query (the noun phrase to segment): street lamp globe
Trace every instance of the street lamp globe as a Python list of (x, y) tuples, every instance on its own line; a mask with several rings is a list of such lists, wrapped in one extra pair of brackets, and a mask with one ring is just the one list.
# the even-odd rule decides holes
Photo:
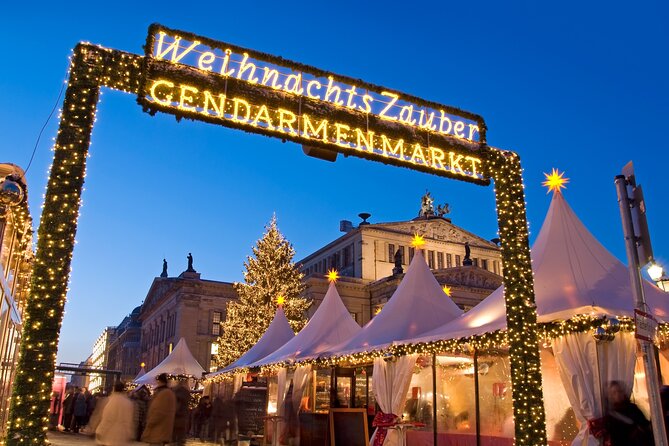
[(23, 200), (25, 196), (24, 190), (21, 184), (11, 175), (5, 178), (0, 184), (0, 204), (5, 205), (12, 206), (20, 204)]
[(664, 273), (663, 268), (659, 265), (655, 263), (653, 263), (648, 267), (647, 271), (651, 279), (655, 282), (656, 282), (661, 279)]

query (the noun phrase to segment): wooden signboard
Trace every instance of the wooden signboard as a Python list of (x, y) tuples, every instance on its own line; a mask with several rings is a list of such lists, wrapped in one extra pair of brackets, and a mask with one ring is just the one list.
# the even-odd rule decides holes
[(242, 387), (235, 398), (238, 414), (238, 427), (240, 434), (263, 435), (264, 425), (264, 417), (266, 416), (267, 400), (267, 387)]
[(345, 408), (341, 409), (330, 409), (329, 415), (330, 437), (330, 446), (369, 446), (369, 441), (367, 415), (366, 409), (362, 408)]

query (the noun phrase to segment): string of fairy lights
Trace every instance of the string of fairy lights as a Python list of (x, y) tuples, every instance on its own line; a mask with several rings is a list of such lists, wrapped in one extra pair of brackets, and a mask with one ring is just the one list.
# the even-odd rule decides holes
[[(10, 408), (7, 445), (47, 445), (46, 434), (53, 376), (60, 328), (62, 321), (87, 157), (101, 86), (139, 95), (146, 78), (146, 57), (86, 44), (79, 44), (73, 51), (68, 82), (38, 234), (38, 241), (30, 295), (24, 311), (24, 327)], [(303, 363), (320, 366), (369, 363), (376, 357), (451, 351), (465, 352), (503, 347), (508, 348), (510, 360), (516, 445), (546, 445), (546, 433), (539, 352), (540, 345), (566, 333), (586, 331), (601, 326), (604, 322), (600, 317), (578, 316), (567, 321), (537, 325), (521, 166), (518, 155), (481, 145), (481, 154), (486, 160), (486, 174), (494, 179), (499, 232), (501, 242), (507, 316), (507, 330), (464, 339), (392, 346), (388, 349), (366, 352), (353, 355), (308, 360)], [(631, 330), (631, 322), (621, 318), (621, 330)], [(669, 329), (664, 326), (660, 331), (660, 339), (669, 339)], [(275, 364), (264, 369), (268, 372), (292, 364)], [(177, 112), (177, 118), (192, 117), (183, 111)]]

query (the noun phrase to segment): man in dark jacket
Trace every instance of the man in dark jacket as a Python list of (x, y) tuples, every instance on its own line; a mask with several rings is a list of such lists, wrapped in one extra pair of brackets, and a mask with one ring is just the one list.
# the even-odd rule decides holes
[(173, 389), (176, 399), (176, 408), (173, 435), (176, 446), (184, 446), (186, 442), (187, 433), (189, 429), (189, 424), (190, 418), (189, 414), (190, 394), (188, 387), (187, 381), (177, 381)]

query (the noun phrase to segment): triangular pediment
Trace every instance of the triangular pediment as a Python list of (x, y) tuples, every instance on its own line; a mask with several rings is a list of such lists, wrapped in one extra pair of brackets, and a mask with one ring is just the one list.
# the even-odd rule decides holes
[(150, 312), (152, 308), (158, 304), (169, 292), (175, 285), (177, 281), (172, 278), (154, 278), (153, 282), (142, 304), (140, 314)]
[(461, 244), (468, 242), (472, 246), (480, 247), (490, 249), (499, 249), (496, 244), (455, 225), (448, 220), (443, 218), (432, 218), (428, 219), (420, 219), (409, 221), (372, 224), (364, 227), (372, 229), (384, 230), (411, 235), (418, 234), (422, 235), (426, 238), (436, 240)]

